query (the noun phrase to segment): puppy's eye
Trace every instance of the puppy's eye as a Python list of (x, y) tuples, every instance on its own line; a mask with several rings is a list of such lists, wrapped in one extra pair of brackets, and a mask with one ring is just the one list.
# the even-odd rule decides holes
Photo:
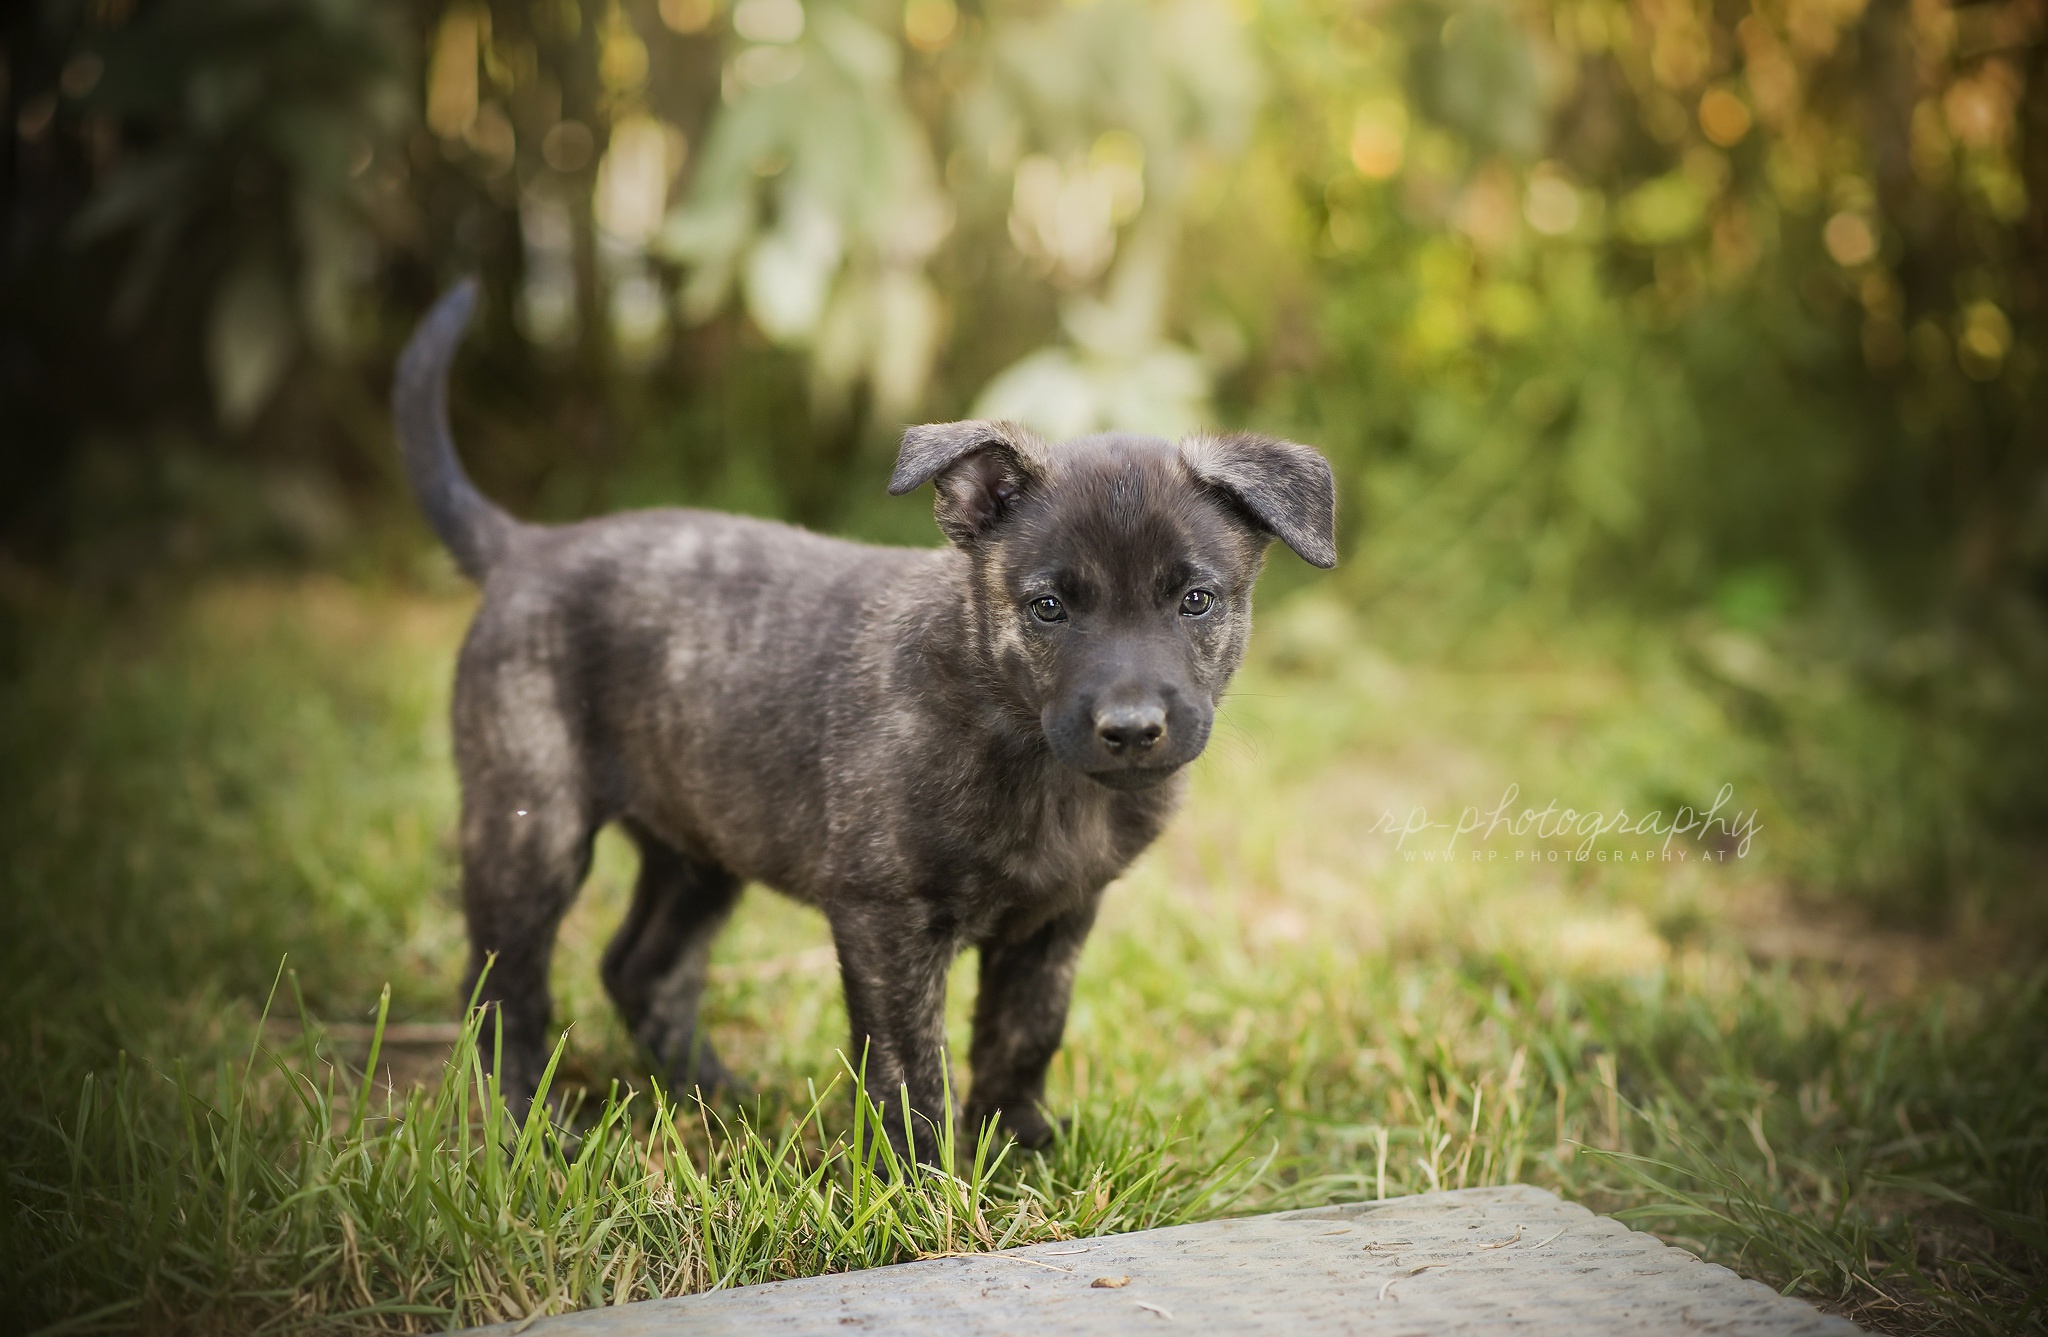
[(1215, 598), (1212, 592), (1202, 589), (1195, 589), (1187, 592), (1181, 601), (1180, 610), (1182, 615), (1190, 617), (1202, 617), (1209, 613), (1214, 606)]
[(1056, 623), (1065, 621), (1067, 617), (1066, 610), (1060, 600), (1051, 596), (1042, 596), (1031, 601), (1028, 606), (1034, 619), (1042, 623)]

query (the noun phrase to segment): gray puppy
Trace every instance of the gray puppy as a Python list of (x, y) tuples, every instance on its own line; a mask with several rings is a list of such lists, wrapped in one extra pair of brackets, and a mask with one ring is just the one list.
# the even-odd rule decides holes
[(980, 952), (967, 1119), (996, 1117), (1025, 1146), (1043, 1145), (1052, 1130), (1040, 1106), (1046, 1069), (1062, 1038), (1075, 966), (1103, 890), (1162, 829), (1247, 642), (1254, 582), (1273, 536), (1319, 567), (1335, 565), (1333, 475), (1314, 449), (1258, 436), (1097, 436), (1053, 446), (1006, 422), (966, 422), (909, 428), (888, 490), (895, 495), (935, 482), (937, 522), (952, 546), (928, 550), (863, 546), (756, 519), (682, 509), (633, 512), (553, 528), (519, 523), (479, 494), (461, 470), (446, 420), (446, 375), (476, 298), (471, 282), (447, 293), (418, 328), (399, 365), (393, 400), (406, 469), (429, 522), (484, 594), (457, 664), (452, 730), (462, 789), (462, 892), (470, 939), (470, 980), (502, 1020), (501, 1082), (515, 1100), (530, 1101), (550, 1046), (549, 963), (558, 926), (587, 872), (596, 831), (617, 820), (638, 846), (641, 862), (630, 911), (602, 959), (605, 988), (670, 1083), (709, 1090), (737, 1084), (697, 1026), (710, 943), (750, 879), (822, 910), (836, 943), (855, 1055), (896, 1145), (930, 1157), (945, 1104), (944, 997), (949, 964), (968, 945)]

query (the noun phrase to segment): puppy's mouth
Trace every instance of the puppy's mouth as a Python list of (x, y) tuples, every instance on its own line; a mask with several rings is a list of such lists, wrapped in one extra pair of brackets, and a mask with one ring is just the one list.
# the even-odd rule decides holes
[(1125, 767), (1084, 772), (1092, 779), (1110, 788), (1121, 791), (1135, 791), (1155, 788), (1179, 772), (1179, 764), (1152, 767)]

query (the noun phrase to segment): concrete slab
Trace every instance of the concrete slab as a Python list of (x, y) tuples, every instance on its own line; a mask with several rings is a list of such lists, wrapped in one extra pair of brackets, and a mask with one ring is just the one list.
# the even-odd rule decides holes
[(1456, 1334), (1753, 1334), (1757, 1337), (1848, 1337), (1856, 1326), (1533, 1187), (1510, 1185), (1205, 1223), (765, 1284), (517, 1324), (526, 1337), (698, 1337), (711, 1334), (964, 1334), (1316, 1332), (1451, 1337)]

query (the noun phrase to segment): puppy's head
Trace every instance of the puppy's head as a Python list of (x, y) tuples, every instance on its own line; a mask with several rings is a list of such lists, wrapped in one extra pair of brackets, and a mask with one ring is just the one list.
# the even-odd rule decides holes
[(1049, 446), (1012, 424), (976, 421), (910, 428), (888, 490), (899, 495), (932, 480), (939, 526), (971, 559), (982, 649), (1013, 697), (1035, 713), (1057, 760), (1115, 788), (1142, 788), (1159, 782), (1199, 755), (1207, 741), (1217, 700), (1241, 659), (1250, 628), (1251, 594), (1268, 542), (1276, 537), (1317, 567), (1335, 565), (1333, 480), (1327, 461), (1307, 446), (1246, 434), (1191, 437), (1177, 445), (1141, 435), (1104, 435)]

